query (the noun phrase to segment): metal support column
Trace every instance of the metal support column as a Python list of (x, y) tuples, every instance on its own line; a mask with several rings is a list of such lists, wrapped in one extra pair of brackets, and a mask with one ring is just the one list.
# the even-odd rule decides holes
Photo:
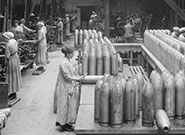
[(109, 30), (110, 26), (110, 0), (104, 0), (104, 6), (105, 20), (105, 34), (104, 32), (105, 36), (109, 37), (110, 35), (110, 28)]

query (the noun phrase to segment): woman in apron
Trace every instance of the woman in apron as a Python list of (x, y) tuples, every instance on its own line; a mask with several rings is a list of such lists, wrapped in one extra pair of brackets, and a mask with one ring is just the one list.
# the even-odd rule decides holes
[[(73, 57), (74, 53), (74, 48), (71, 46), (65, 46), (62, 48), (62, 52), (63, 52), (65, 56), (61, 59), (61, 63), (59, 65), (59, 71), (57, 79), (57, 88), (58, 86), (57, 95), (57, 117), (56, 126), (60, 126), (62, 131), (73, 131), (73, 128), (72, 124), (75, 123), (77, 113), (75, 109), (74, 102), (71, 101), (74, 101), (75, 91), (75, 81), (81, 81), (83, 78), (83, 76), (75, 76), (74, 73), (74, 68), (70, 60)], [(74, 112), (75, 110), (75, 114)]]
[(8, 92), (9, 98), (10, 100), (15, 98), (17, 97), (16, 92), (20, 90), (22, 87), (22, 81), (20, 67), (20, 60), (18, 54), (17, 55), (18, 49), (18, 44), (16, 40), (14, 38), (14, 34), (11, 32), (4, 32), (3, 35), (4, 39), (8, 42), (6, 46), (6, 54), (5, 54), (7, 61), (6, 79), (6, 81), (8, 84)]

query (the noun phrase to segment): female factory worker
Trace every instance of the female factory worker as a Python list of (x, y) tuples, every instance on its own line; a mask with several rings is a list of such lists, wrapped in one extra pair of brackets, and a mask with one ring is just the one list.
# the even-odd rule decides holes
[(37, 47), (37, 56), (36, 63), (38, 67), (39, 65), (39, 68), (37, 68), (37, 71), (41, 71), (45, 70), (46, 62), (46, 57), (47, 45), (46, 38), (46, 34), (43, 28), (41, 28), (45, 25), (41, 22), (38, 22), (37, 25), (38, 31), (38, 35), (36, 43), (38, 44)]
[(25, 38), (23, 33), (23, 29), (20, 25), (19, 27), (19, 21), (18, 20), (14, 20), (14, 24), (11, 31), (14, 33), (15, 37), (15, 39), (24, 39)]
[(65, 23), (65, 33), (68, 38), (70, 35), (70, 21), (69, 16), (70, 15), (66, 14)]
[(36, 31), (34, 30), (33, 30), (25, 26), (25, 19), (22, 18), (20, 21), (20, 26), (22, 27), (23, 31), (34, 32)]
[(74, 113), (74, 102), (72, 105), (71, 101), (73, 97), (75, 89), (75, 81), (80, 81), (84, 78), (82, 76), (78, 76), (78, 77), (74, 75), (74, 69), (72, 64), (70, 60), (73, 57), (74, 53), (74, 47), (70, 46), (65, 46), (62, 48), (62, 52), (63, 52), (65, 56), (61, 60), (61, 62), (59, 66), (59, 71), (57, 81), (58, 81), (57, 84), (59, 88), (58, 87), (57, 98), (57, 117), (56, 126), (60, 126), (61, 127), (61, 131), (72, 131), (73, 129), (72, 123), (75, 123), (74, 119), (74, 115), (78, 115)]
[(14, 34), (11, 32), (4, 32), (3, 35), (4, 39), (8, 42), (6, 46), (6, 55), (5, 55), (7, 59), (7, 65), (6, 80), (8, 84), (8, 89), (9, 99), (12, 99), (17, 97), (16, 92), (20, 90), (22, 86), (22, 81), (20, 67), (20, 60), (18, 54), (17, 55), (18, 49), (18, 44), (16, 40), (12, 38), (14, 38)]
[(14, 26), (12, 28), (12, 32), (17, 33), (17, 32), (22, 33), (23, 33), (23, 29), (20, 25), (19, 27), (19, 21), (18, 20), (14, 20)]
[(179, 36), (180, 32), (179, 33), (180, 29), (179, 27), (173, 27), (173, 32), (171, 33), (171, 37), (176, 38), (176, 40)]

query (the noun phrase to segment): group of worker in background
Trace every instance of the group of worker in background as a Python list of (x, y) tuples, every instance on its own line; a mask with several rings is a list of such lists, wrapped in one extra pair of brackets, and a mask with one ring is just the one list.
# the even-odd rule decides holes
[(92, 11), (92, 14), (90, 15), (90, 19), (88, 23), (88, 28), (92, 30), (101, 31), (103, 34), (104, 31), (104, 26), (105, 28), (104, 23), (105, 20), (99, 16), (97, 14), (95, 11)]
[(36, 23), (37, 28), (34, 30), (31, 29), (25, 26), (25, 21), (26, 20), (22, 19), (20, 20), (20, 24), (18, 20), (14, 20), (14, 24), (11, 30), (2, 34), (2, 36), (7, 43), (6, 46), (6, 53), (5, 53), (7, 69), (6, 74), (6, 81), (8, 84), (8, 96), (10, 100), (16, 98), (17, 96), (16, 92), (20, 90), (22, 85), (21, 72), (19, 55), (18, 54), (18, 50), (19, 46), (18, 43), (22, 41), (25, 36), (26, 32), (36, 32), (37, 37), (36, 37), (35, 41), (36, 49), (36, 60), (35, 62), (38, 67), (36, 70), (38, 71), (42, 71), (45, 70), (46, 65), (47, 61), (46, 59), (47, 45), (46, 37), (47, 31), (46, 27), (44, 23), (45, 22), (40, 21)]
[[(72, 32), (74, 32), (76, 28), (76, 21), (77, 19), (75, 15), (70, 19), (67, 13), (64, 20), (58, 16), (57, 21), (52, 19), (48, 21), (39, 20), (35, 22), (37, 27), (26, 26), (24, 19), (19, 20), (14, 20), (14, 22), (11, 30), (3, 33), (2, 38), (7, 42), (6, 47), (6, 54), (5, 56), (7, 60), (7, 69), (6, 80), (8, 83), (9, 88), (8, 89), (8, 96), (10, 100), (17, 97), (17, 93), (22, 87), (22, 83), (20, 63), (20, 59), (18, 54), (19, 42), (23, 41), (31, 32), (36, 34), (34, 45), (35, 43), (36, 50), (36, 58), (35, 62), (37, 66), (36, 71), (45, 71), (46, 66), (47, 62), (46, 56), (47, 48), (47, 39), (48, 27), (47, 23), (51, 23), (53, 20), (55, 25), (56, 35), (55, 39), (57, 44), (62, 44), (62, 48), (61, 51), (64, 55), (61, 60), (59, 66), (59, 70), (57, 78), (56, 89), (56, 102), (57, 109), (56, 114), (57, 112), (56, 126), (59, 126), (61, 129), (61, 131), (73, 131), (74, 129), (73, 125), (76, 121), (77, 111), (74, 107), (77, 98), (74, 93), (75, 91), (75, 82), (79, 82), (79, 81), (83, 80), (84, 76), (78, 76), (74, 74), (74, 68), (70, 60), (74, 55), (74, 47), (72, 46), (64, 45), (64, 39), (63, 41), (64, 33), (68, 38), (70, 35), (70, 21), (71, 21)], [(73, 100), (73, 102), (70, 101)]]
[(153, 15), (154, 14), (148, 13), (150, 14), (144, 14), (142, 15), (138, 13), (135, 14), (128, 12), (125, 18), (123, 20), (118, 14), (116, 17), (114, 21), (115, 32), (114, 35), (122, 37), (124, 37), (126, 43), (127, 42), (134, 42), (134, 34), (138, 32), (143, 39), (144, 31), (147, 29), (152, 29), (156, 28), (165, 29), (169, 28), (167, 16), (165, 15), (162, 16), (161, 21), (156, 24), (156, 20)]
[[(34, 29), (29, 28), (25, 25), (25, 21), (23, 18), (19, 20), (21, 21), (15, 20), (13, 21), (13, 25), (11, 29), (7, 32), (4, 32), (2, 36), (5, 42), (7, 42), (5, 56), (7, 61), (5, 62), (7, 63), (6, 82), (8, 82), (8, 87), (9, 85), (8, 92), (8, 96), (10, 100), (16, 98), (17, 96), (16, 92), (20, 90), (22, 85), (21, 76), (20, 60), (19, 58), (18, 51), (21, 41), (26, 40), (27, 36), (31, 33), (32, 35), (34, 32), (35, 36), (34, 41), (36, 53), (36, 57), (35, 64), (39, 67), (37, 67), (36, 71), (45, 71), (45, 69), (46, 65), (49, 60), (45, 57), (47, 57), (47, 27), (46, 23), (42, 20), (37, 21), (35, 25)], [(56, 33), (58, 33), (56, 38), (62, 45), (63, 43), (63, 25), (58, 18), (58, 22), (56, 26)], [(69, 35), (70, 31), (69, 30), (69, 25), (66, 33)]]

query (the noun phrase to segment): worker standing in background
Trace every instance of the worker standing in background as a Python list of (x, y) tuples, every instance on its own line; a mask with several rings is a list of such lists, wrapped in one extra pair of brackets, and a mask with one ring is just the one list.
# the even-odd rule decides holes
[(178, 38), (180, 33), (179, 30), (180, 30), (179, 27), (173, 27), (173, 32), (171, 33), (171, 37), (178, 39), (176, 38)]
[(36, 31), (29, 28), (25, 26), (25, 19), (22, 18), (20, 21), (20, 25), (22, 28), (25, 35), (27, 32), (36, 32)]
[(133, 43), (134, 41), (134, 27), (131, 22), (133, 21), (129, 20), (131, 19), (127, 20), (127, 23), (124, 27), (124, 32), (125, 30), (124, 36), (126, 44), (127, 43)]
[(57, 31), (57, 44), (62, 45), (64, 44), (63, 39), (63, 30), (64, 26), (63, 25), (62, 18), (58, 18), (58, 22), (56, 27)]
[(42, 22), (38, 22), (37, 25), (38, 31), (38, 35), (36, 43), (37, 45), (37, 54), (36, 61), (36, 65), (40, 67), (35, 70), (39, 71), (43, 71), (45, 70), (46, 62), (46, 55), (47, 47), (46, 36), (45, 32), (43, 28), (44, 24)]
[(71, 20), (71, 24), (72, 28), (71, 29), (73, 33), (76, 29), (77, 16), (75, 11), (73, 11), (73, 14)]
[(91, 18), (97, 16), (96, 12), (94, 11), (92, 11), (92, 13), (90, 17)]
[(183, 41), (181, 42), (185, 42), (185, 27), (181, 27), (183, 28), (180, 28), (179, 33), (180, 31), (180, 34), (178, 38), (178, 40)]
[(92, 30), (95, 29), (95, 24), (93, 20), (94, 18), (94, 16), (91, 16), (91, 17), (88, 24), (88, 28)]
[(19, 21), (18, 20), (14, 20), (13, 26), (11, 30), (11, 32), (15, 33), (14, 34), (16, 39), (24, 39), (25, 38), (23, 33), (23, 29), (20, 25), (19, 27)]
[(48, 54), (48, 50), (47, 49), (49, 47), (47, 43), (47, 30), (46, 23), (42, 20), (39, 22), (43, 23), (43, 27), (42, 28), (45, 33), (46, 39), (47, 48), (46, 48), (46, 58), (47, 64), (50, 63), (49, 57)]
[(70, 15), (66, 14), (65, 23), (65, 33), (67, 37), (68, 39), (70, 35), (70, 21), (69, 16)]
[(97, 15), (93, 15), (93, 17), (91, 14), (91, 18), (90, 18), (88, 26), (89, 26), (89, 29), (93, 30), (97, 30), (98, 20), (98, 16)]
[(135, 22), (134, 26), (135, 24), (135, 30), (140, 33), (141, 36), (142, 34), (142, 19), (140, 15), (138, 14), (136, 14)]
[[(56, 126), (60, 126), (62, 132), (63, 131), (73, 131), (74, 129), (72, 125), (70, 124), (75, 123), (75, 121), (74, 117), (76, 117), (77, 113), (75, 109), (74, 111), (74, 106), (76, 106), (76, 103), (73, 103), (72, 105), (71, 100), (75, 97), (72, 97), (76, 95), (74, 95), (75, 85), (75, 81), (81, 81), (83, 78), (83, 76), (75, 76), (74, 73), (74, 68), (70, 60), (73, 58), (74, 54), (74, 47), (70, 46), (64, 46), (62, 49), (62, 53), (64, 53), (64, 57), (61, 60), (61, 62), (59, 66), (59, 71), (57, 79), (56, 88), (55, 90), (57, 94), (57, 115)], [(76, 113), (72, 112), (75, 111)]]
[(153, 21), (153, 14), (149, 14), (146, 19), (146, 29), (149, 30), (147, 29), (151, 29), (155, 26), (152, 25), (154, 24)]
[(18, 49), (18, 43), (14, 38), (14, 34), (11, 32), (7, 32), (3, 33), (4, 40), (8, 42), (6, 46), (6, 54), (5, 54), (7, 61), (7, 65), (6, 78), (6, 82), (8, 82), (8, 96), (10, 100), (13, 99), (15, 99), (17, 96), (16, 92), (18, 92), (22, 87), (22, 81), (20, 67), (20, 61), (18, 53), (17, 55)]
[(23, 29), (20, 25), (19, 27), (19, 21), (18, 20), (14, 20), (13, 26), (11, 31), (16, 33), (17, 32), (22, 32), (23, 34)]
[(45, 22), (42, 20), (39, 22), (43, 23), (43, 27), (42, 28), (47, 36), (47, 30)]

